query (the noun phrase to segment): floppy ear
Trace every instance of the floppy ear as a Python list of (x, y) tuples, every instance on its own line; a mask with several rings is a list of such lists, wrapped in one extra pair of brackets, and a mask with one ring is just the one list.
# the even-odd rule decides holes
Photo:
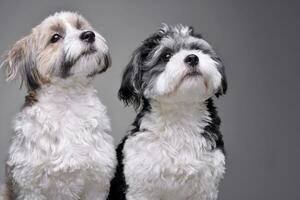
[(5, 56), (2, 66), (5, 67), (6, 71), (6, 77), (8, 81), (14, 80), (18, 78), (22, 79), (21, 80), (21, 88), (24, 82), (27, 87), (27, 89), (31, 91), (36, 89), (39, 88), (40, 84), (39, 85), (40, 80), (38, 72), (36, 66), (34, 58), (33, 60), (32, 43), (31, 39), (28, 35), (17, 42), (16, 43), (9, 52)]
[(221, 84), (219, 88), (215, 94), (217, 98), (218, 97), (224, 95), (226, 93), (228, 85), (227, 83), (227, 79), (225, 74), (225, 70), (223, 65), (221, 62), (220, 65), (222, 65), (219, 70), (219, 71), (221, 74), (222, 75)]
[(142, 64), (141, 58), (141, 54), (139, 49), (137, 49), (134, 53), (130, 61), (126, 67), (124, 72), (122, 78), (121, 86), (118, 93), (119, 99), (123, 101), (124, 102), (126, 106), (133, 104), (136, 109), (140, 106), (142, 97), (141, 90), (141, 74), (140, 69), (139, 69)]
[(225, 94), (226, 94), (227, 88), (227, 82), (226, 77), (222, 77), (221, 84), (221, 85), (216, 94), (215, 93), (216, 97), (217, 97), (221, 96)]
[(162, 24), (162, 27), (157, 31), (145, 40), (143, 41), (142, 45), (135, 50), (130, 61), (126, 67), (122, 77), (122, 81), (121, 86), (118, 93), (119, 99), (123, 100), (126, 106), (133, 104), (137, 110), (145, 100), (143, 95), (142, 80), (142, 69), (144, 64), (143, 62), (147, 57), (153, 48), (158, 45), (164, 34), (165, 35), (169, 28), (166, 24)]

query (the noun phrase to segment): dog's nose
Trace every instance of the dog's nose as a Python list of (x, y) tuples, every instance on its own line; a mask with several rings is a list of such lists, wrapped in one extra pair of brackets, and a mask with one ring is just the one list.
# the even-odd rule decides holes
[(185, 63), (192, 67), (196, 66), (199, 62), (199, 60), (198, 56), (195, 55), (195, 54), (191, 54), (187, 56), (184, 60)]
[(84, 41), (89, 43), (93, 43), (95, 40), (95, 33), (91, 31), (87, 31), (83, 32), (80, 36), (80, 39)]

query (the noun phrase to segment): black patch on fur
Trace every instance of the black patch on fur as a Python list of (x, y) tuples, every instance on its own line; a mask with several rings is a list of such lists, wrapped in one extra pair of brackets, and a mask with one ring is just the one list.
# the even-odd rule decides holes
[(25, 61), (24, 62), (24, 76), (23, 80), (24, 80), (29, 91), (32, 91), (38, 89), (40, 86), (38, 79), (39, 81), (39, 74), (36, 68), (36, 65), (33, 59), (32, 60), (32, 56), (29, 56), (29, 59)]
[[(110, 55), (105, 55), (103, 60), (104, 64), (104, 65), (103, 69), (98, 72), (99, 74), (105, 72), (111, 65), (111, 60)], [(100, 62), (102, 62), (101, 60)]]
[(96, 70), (88, 75), (87, 77), (93, 77), (98, 74), (100, 74), (106, 71), (111, 65), (111, 58), (109, 54), (108, 54), (104, 55), (104, 56), (103, 60), (101, 59), (99, 59), (97, 63), (99, 64), (97, 65), (101, 65), (102, 63), (103, 62), (104, 62), (104, 65), (102, 69), (97, 71), (98, 70)]
[(111, 62), (112, 64), (110, 55), (105, 55), (104, 57), (104, 61), (105, 69), (106, 69), (111, 66)]
[(227, 80), (225, 75), (222, 76), (221, 85), (223, 87), (219, 88), (219, 89), (215, 95), (217, 96), (215, 97), (218, 97), (225, 94), (227, 91), (227, 86), (228, 88), (227, 84)]
[(144, 106), (135, 119), (136, 120), (132, 123), (133, 128), (129, 133), (128, 135), (124, 137), (122, 141), (118, 146), (116, 150), (118, 164), (117, 165), (114, 177), (111, 182), (109, 194), (107, 199), (110, 200), (126, 200), (126, 194), (128, 186), (126, 183), (126, 181), (124, 173), (124, 167), (123, 158), (124, 160), (123, 150), (125, 143), (128, 137), (135, 135), (136, 133), (142, 131), (146, 131), (144, 130), (140, 130), (140, 126), (141, 120), (144, 116), (146, 113), (150, 112), (151, 108), (150, 104), (147, 100), (143, 101), (145, 102)]
[(214, 51), (212, 51), (209, 53), (211, 58), (218, 63), (219, 67), (218, 65), (218, 70), (220, 73), (222, 77), (221, 82), (221, 86), (217, 91), (215, 94), (217, 98), (218, 97), (222, 95), (226, 94), (228, 86), (227, 80), (225, 72), (225, 68), (221, 59)]
[(143, 118), (145, 114), (151, 112), (151, 106), (148, 100), (144, 98), (143, 99), (143, 106), (141, 110), (137, 115), (132, 125), (133, 127), (134, 128), (130, 131), (130, 135), (135, 135), (136, 133), (141, 131), (142, 132), (147, 130), (140, 130), (141, 119)]
[(215, 106), (212, 99), (208, 99), (206, 102), (208, 112), (211, 119), (211, 122), (209, 122), (209, 125), (204, 128), (204, 132), (202, 134), (205, 138), (214, 144), (216, 145), (211, 148), (214, 149), (216, 148), (219, 149), (225, 154), (224, 144), (223, 139), (223, 137), (220, 131), (220, 126), (221, 122), (220, 117), (219, 117)]
[(124, 173), (123, 154), (123, 148), (128, 136), (125, 136), (122, 141), (118, 146), (116, 150), (117, 160), (118, 163), (116, 169), (114, 177), (111, 181), (110, 189), (107, 200), (126, 200), (126, 191), (128, 186), (127, 186)]
[(64, 60), (61, 67), (61, 76), (62, 78), (66, 78), (70, 76), (70, 74), (71, 76), (70, 71), (73, 66), (78, 60), (80, 58), (75, 59), (71, 59), (67, 60), (66, 57), (66, 55), (64, 55)]
[(119, 98), (127, 105), (133, 105), (137, 109), (144, 106), (143, 97), (142, 99), (143, 93), (143, 86), (142, 88), (143, 80), (142, 82), (143, 73), (142, 68), (143, 70), (144, 63), (147, 58), (149, 54), (155, 47), (159, 45), (161, 40), (166, 33), (161, 32), (157, 32), (152, 35), (144, 41), (143, 41), (142, 45), (135, 50), (129, 63), (126, 67), (123, 74), (121, 86), (118, 93)]

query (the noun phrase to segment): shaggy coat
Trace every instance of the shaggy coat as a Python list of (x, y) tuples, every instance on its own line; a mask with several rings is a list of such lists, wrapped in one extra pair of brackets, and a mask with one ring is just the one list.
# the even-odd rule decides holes
[(217, 199), (219, 183), (225, 173), (225, 160), (223, 139), (219, 129), (220, 120), (213, 102), (213, 96), (220, 96), (226, 92), (227, 86), (223, 65), (220, 59), (210, 45), (199, 34), (195, 34), (191, 27), (179, 25), (174, 27), (163, 24), (162, 28), (145, 40), (142, 44), (134, 53), (130, 62), (125, 69), (119, 94), (120, 99), (124, 101), (126, 105), (133, 105), (138, 112), (137, 116), (133, 124), (133, 128), (117, 148), (117, 155), (118, 163), (115, 176), (111, 183), (109, 200), (213, 200)]
[(8, 53), (3, 64), (7, 71), (8, 80), (19, 78), (28, 91), (25, 105), (15, 118), (13, 125), (14, 135), (12, 139), (7, 162), (7, 183), (3, 186), (0, 196), (0, 200), (105, 200), (110, 186), (110, 181), (114, 173), (116, 161), (113, 139), (109, 134), (111, 129), (105, 106), (100, 101), (97, 95), (97, 91), (92, 87), (91, 82), (94, 76), (106, 70), (110, 65), (109, 51), (105, 39), (91, 27), (83, 17), (75, 13), (67, 12), (60, 12), (49, 17), (33, 29), (32, 33), (18, 41)]

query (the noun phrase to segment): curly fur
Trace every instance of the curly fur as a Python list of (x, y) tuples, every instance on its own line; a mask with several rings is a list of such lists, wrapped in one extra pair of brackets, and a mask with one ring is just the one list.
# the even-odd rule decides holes
[[(133, 124), (134, 127), (117, 148), (118, 164), (114, 179), (112, 180), (108, 200), (216, 200), (218, 195), (218, 185), (225, 172), (225, 156), (223, 139), (219, 129), (220, 121), (213, 103), (213, 96), (220, 96), (226, 92), (227, 84), (223, 65), (220, 59), (210, 45), (199, 34), (195, 34), (191, 27), (179, 25), (175, 27), (164, 25), (161, 29), (145, 40), (139, 48), (134, 52), (131, 60), (125, 69), (119, 94), (120, 99), (127, 105), (133, 105), (138, 112), (137, 116)], [(195, 60), (192, 63), (186, 59), (192, 55)]]
[[(8, 73), (8, 79), (20, 78), (25, 83), (28, 93), (24, 107), (17, 115), (13, 124), (14, 134), (9, 151), (9, 156), (7, 162), (7, 181), (3, 188), (0, 196), (0, 200), (102, 200), (106, 199), (110, 185), (110, 181), (115, 170), (116, 160), (113, 139), (109, 134), (111, 132), (110, 123), (105, 107), (100, 101), (97, 95), (97, 91), (91, 85), (92, 78), (98, 73), (105, 71), (110, 66), (108, 48), (103, 37), (95, 31), (95, 39), (94, 43), (81, 40), (80, 35), (85, 31), (94, 29), (78, 14), (67, 12), (60, 12), (44, 20), (41, 24), (34, 28), (32, 33), (16, 43), (7, 56), (5, 63)], [(54, 43), (49, 40), (56, 33), (62, 34), (60, 40)]]

